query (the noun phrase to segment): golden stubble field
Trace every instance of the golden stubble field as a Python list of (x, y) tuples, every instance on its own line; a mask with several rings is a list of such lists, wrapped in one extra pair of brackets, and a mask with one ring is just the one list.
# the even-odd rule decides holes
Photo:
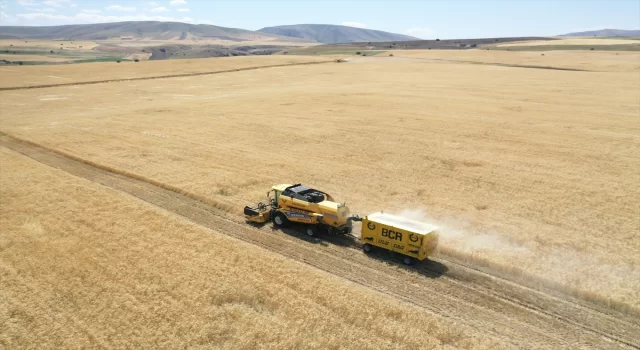
[[(237, 208), (238, 216), (243, 205), (260, 199), (274, 183), (303, 182), (328, 191), (362, 215), (379, 209), (427, 219), (443, 226), (442, 247), (497, 265), (512, 266), (592, 294), (638, 307), (640, 285), (639, 156), (640, 79), (635, 53), (582, 53), (583, 61), (574, 60), (580, 52), (549, 52), (553, 60), (539, 65), (528, 52), (535, 65), (586, 68), (597, 72), (581, 72), (511, 67), (451, 61), (522, 64), (522, 53), (474, 51), (454, 52), (410, 52), (389, 57), (361, 58), (348, 63), (273, 68), (212, 75), (1, 92), (0, 131), (113, 168), (131, 172)], [(162, 75), (175, 70), (199, 71), (240, 61), (221, 59), (131, 64), (126, 70)], [(119, 75), (103, 69), (103, 64), (68, 66), (70, 79), (85, 80), (93, 74)], [(4, 86), (23, 85), (22, 73), (39, 82), (38, 67), (23, 67), (2, 79)], [(270, 60), (289, 60), (293, 57), (271, 56)]]

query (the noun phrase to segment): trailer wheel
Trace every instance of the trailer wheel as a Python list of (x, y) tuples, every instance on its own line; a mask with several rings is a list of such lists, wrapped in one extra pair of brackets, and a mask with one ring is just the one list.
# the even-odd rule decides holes
[(414, 259), (412, 257), (406, 256), (403, 259), (403, 263), (406, 265), (412, 265), (414, 261)]
[(306, 235), (310, 237), (315, 237), (317, 234), (317, 228), (314, 226), (308, 226), (305, 231)]
[(280, 212), (277, 212), (274, 217), (273, 220), (274, 224), (279, 227), (283, 227), (287, 225), (288, 221), (285, 215)]
[(372, 246), (369, 244), (364, 244), (363, 247), (363, 251), (366, 253), (368, 253), (372, 251)]

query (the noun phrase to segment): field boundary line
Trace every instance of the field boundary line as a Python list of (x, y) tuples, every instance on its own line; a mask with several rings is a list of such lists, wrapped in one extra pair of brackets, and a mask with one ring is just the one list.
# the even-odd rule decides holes
[(97, 84), (117, 82), (135, 81), (184, 77), (185, 77), (220, 74), (251, 70), (292, 66), (309, 65), (330, 63), (334, 63), (334, 61), (320, 61), (316, 62), (305, 62), (285, 64), (246, 67), (240, 68), (215, 71), (189, 73), (185, 73), (165, 75), (144, 77), (113, 79), (108, 79), (96, 81), (88, 81), (67, 83), (34, 85), (26, 86), (4, 87), (0, 87), (0, 91), (24, 90), (31, 89), (72, 86)]
[(460, 63), (469, 64), (486, 65), (507, 67), (518, 68), (539, 69), (556, 70), (565, 71), (588, 72), (599, 72), (597, 71), (589, 70), (574, 68), (568, 68), (548, 66), (528, 65), (509, 64), (505, 63), (491, 62), (467, 61), (463, 60), (454, 60), (442, 59), (419, 57), (407, 57), (397, 56), (400, 58), (418, 59), (434, 61), (445, 62)]

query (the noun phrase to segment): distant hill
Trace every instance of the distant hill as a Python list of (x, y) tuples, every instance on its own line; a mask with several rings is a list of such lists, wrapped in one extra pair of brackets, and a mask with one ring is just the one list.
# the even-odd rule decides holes
[(322, 43), (339, 43), (362, 42), (402, 41), (413, 40), (420, 40), (417, 38), (405, 35), (386, 32), (382, 31), (366, 29), (337, 25), (315, 24), (300, 24), (296, 25), (286, 25), (261, 28), (258, 32), (316, 41)]
[(621, 37), (640, 36), (640, 30), (632, 30), (610, 29), (604, 29), (600, 30), (589, 31), (569, 33), (560, 36), (589, 36), (610, 37)]
[(326, 44), (292, 48), (288, 50), (288, 53), (293, 54), (318, 55), (336, 53), (366, 56), (376, 55), (382, 52), (392, 54), (393, 50), (460, 50), (483, 49), (498, 50), (502, 48), (495, 45), (511, 42), (540, 41), (557, 41), (557, 38), (545, 37), (504, 37), (502, 38), (457, 39), (398, 41), (376, 42), (362, 42), (342, 43)]
[(217, 39), (237, 41), (253, 40), (296, 41), (304, 40), (281, 37), (274, 34), (202, 24), (198, 25), (176, 22), (138, 21), (125, 22), (90, 24), (51, 26), (0, 26), (0, 38), (11, 39), (95, 40), (123, 39), (136, 40), (196, 40)]

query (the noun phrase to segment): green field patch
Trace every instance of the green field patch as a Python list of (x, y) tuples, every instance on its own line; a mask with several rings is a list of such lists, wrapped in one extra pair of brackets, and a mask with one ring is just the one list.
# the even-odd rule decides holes
[(29, 50), (19, 50), (9, 49), (3, 48), (5, 49), (0, 49), (0, 54), (9, 54), (30, 55), (45, 55), (49, 56), (50, 55), (55, 54), (59, 51), (52, 51), (54, 52), (39, 50), (41, 51)]
[(120, 57), (108, 56), (110, 57), (100, 57), (88, 58), (78, 57), (74, 58), (70, 57), (68, 61), (33, 61), (15, 60), (15, 61), (4, 59), (0, 60), (0, 65), (58, 65), (65, 64), (82, 63), (105, 62), (115, 62), (119, 61), (124, 62), (131, 62), (134, 60), (124, 59)]
[(345, 49), (335, 50), (335, 48), (305, 48), (301, 49), (288, 50), (281, 53), (288, 52), (286, 53), (290, 55), (353, 55), (370, 56), (374, 56), (387, 51), (379, 50), (373, 50), (351, 49)]
[(123, 59), (120, 57), (97, 57), (99, 58), (85, 59), (75, 60), (70, 63), (82, 63), (103, 62), (109, 62), (124, 61), (122, 62), (128, 61), (132, 61)]
[[(48, 49), (44, 49), (41, 47), (14, 47), (4, 46), (0, 48), (0, 54), (7, 55), (27, 55), (34, 56), (34, 61), (22, 61), (24, 66), (25, 65), (58, 64), (80, 63), (93, 62), (106, 62), (120, 60), (125, 56), (122, 54), (110, 52), (108, 53), (103, 53), (90, 50), (77, 50), (54, 48)], [(66, 62), (44, 61), (38, 61), (37, 56), (55, 58), (61, 58), (67, 60)], [(11, 64), (19, 64), (20, 60), (15, 60), (16, 63), (8, 63)], [(8, 61), (12, 61), (10, 58)]]

